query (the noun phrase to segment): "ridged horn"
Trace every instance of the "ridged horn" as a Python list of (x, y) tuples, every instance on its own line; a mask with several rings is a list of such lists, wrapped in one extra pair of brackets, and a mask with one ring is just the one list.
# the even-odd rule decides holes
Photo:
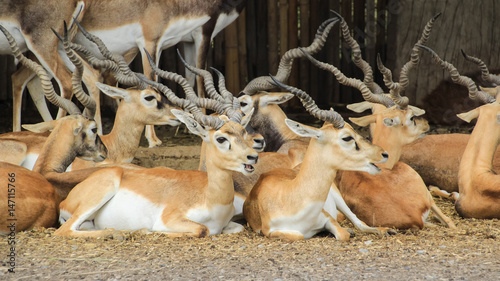
[[(315, 38), (309, 46), (304, 48), (308, 53), (315, 54), (323, 48), (331, 28), (338, 22), (338, 18), (330, 18), (321, 24), (316, 33)], [(297, 58), (303, 57), (303, 53), (298, 48), (294, 48), (287, 51), (281, 58), (275, 79), (283, 82), (287, 81), (291, 72), (293, 61)], [(252, 95), (260, 91), (268, 90), (273, 88), (272, 80), (267, 76), (261, 76), (250, 81), (240, 94)]]
[(472, 56), (467, 55), (464, 50), (461, 50), (462, 53), (465, 59), (476, 64), (480, 67), (481, 71), (481, 76), (484, 81), (489, 82), (495, 85), (495, 86), (499, 86), (500, 84), (500, 76), (491, 74), (488, 68), (484, 62), (480, 59)]
[(379, 70), (382, 74), (385, 85), (389, 88), (389, 93), (391, 98), (398, 107), (402, 109), (406, 109), (409, 105), (409, 101), (408, 97), (400, 95), (400, 91), (401, 87), (400, 83), (394, 82), (393, 82), (391, 69), (390, 70), (384, 66), (382, 62), (379, 54), (377, 54), (377, 65)]
[(345, 124), (344, 120), (340, 114), (332, 110), (323, 110), (319, 109), (313, 99), (305, 92), (297, 88), (284, 84), (276, 79), (271, 75), (270, 75), (273, 85), (284, 89), (287, 91), (292, 93), (298, 97), (301, 101), (306, 110), (313, 116), (325, 122), (331, 123), (335, 128), (343, 128)]
[(349, 27), (343, 17), (335, 11), (331, 10), (340, 20), (340, 24), (342, 35), (344, 39), (347, 44), (351, 49), (352, 53), (352, 59), (355, 65), (363, 71), (364, 77), (363, 83), (375, 94), (381, 94), (384, 92), (382, 88), (378, 84), (374, 82), (373, 77), (373, 71), (371, 67), (362, 57), (361, 50), (359, 45), (355, 39), (351, 36), (350, 32)]
[[(67, 25), (65, 20), (64, 23), (64, 31), (62, 39), (62, 43), (65, 51), (67, 55), (71, 62), (75, 65), (75, 69), (72, 76), (72, 86), (73, 92), (75, 96), (82, 104), (86, 109), (84, 112), (87, 118), (93, 118), (95, 114), (96, 108), (96, 104), (92, 97), (85, 93), (82, 86), (82, 80), (84, 68), (83, 63), (80, 58), (70, 47), (68, 35), (68, 30)], [(61, 37), (52, 27), (51, 29), (56, 36), (61, 39)]]
[(224, 108), (221, 103), (215, 100), (204, 98), (199, 98), (196, 94), (194, 90), (186, 79), (182, 76), (176, 73), (166, 71), (159, 69), (152, 58), (147, 50), (145, 50), (148, 60), (153, 71), (160, 77), (169, 80), (173, 81), (181, 86), (185, 92), (186, 98), (196, 104), (198, 107), (212, 110), (220, 114), (224, 114)]
[(461, 76), (457, 69), (450, 63), (443, 60), (431, 49), (429, 47), (417, 44), (416, 46), (425, 50), (430, 53), (435, 62), (439, 64), (442, 68), (447, 70), (450, 74), (451, 78), (453, 82), (459, 84), (468, 88), (469, 94), (470, 99), (480, 101), (484, 103), (491, 103), (495, 101), (495, 98), (482, 91), (479, 91), (473, 80), (470, 78), (465, 76)]
[(108, 59), (116, 63), (118, 66), (122, 75), (119, 75), (115, 78), (119, 79), (120, 83), (131, 86), (136, 86), (141, 89), (145, 89), (146, 87), (142, 80), (138, 78), (136, 74), (129, 68), (128, 64), (123, 57), (112, 53), (107, 48), (100, 38), (91, 34), (84, 29), (79, 22), (75, 19), (74, 21), (82, 33), (85, 37), (96, 45), (103, 56)]
[(42, 88), (46, 97), (50, 102), (66, 111), (71, 115), (75, 115), (82, 114), (80, 110), (74, 103), (69, 100), (63, 98), (56, 93), (53, 87), (52, 83), (51, 78), (45, 69), (40, 65), (32, 60), (25, 57), (20, 50), (12, 35), (8, 31), (7, 29), (0, 25), (0, 29), (6, 37), (13, 53), (16, 58), (21, 63), (35, 72), (38, 77), (39, 77), (42, 84)]
[(334, 66), (327, 63), (321, 62), (317, 60), (309, 54), (306, 51), (302, 50), (307, 58), (316, 66), (321, 69), (326, 70), (334, 74), (338, 82), (343, 85), (356, 88), (362, 92), (363, 98), (367, 101), (374, 103), (378, 103), (388, 107), (394, 106), (394, 102), (391, 99), (384, 95), (377, 95), (372, 92), (366, 84), (359, 80), (354, 78), (350, 78), (346, 77), (343, 73)]
[(180, 98), (175, 95), (168, 87), (158, 82), (149, 80), (148, 78), (144, 76), (138, 76), (142, 81), (148, 84), (157, 89), (164, 94), (167, 98), (171, 102), (175, 105), (180, 107), (185, 110), (189, 111), (193, 116), (197, 122), (204, 126), (216, 129), (217, 130), (221, 128), (225, 123), (224, 121), (217, 117), (213, 116), (208, 116), (202, 113), (201, 109), (195, 105), (195, 103), (189, 100)]

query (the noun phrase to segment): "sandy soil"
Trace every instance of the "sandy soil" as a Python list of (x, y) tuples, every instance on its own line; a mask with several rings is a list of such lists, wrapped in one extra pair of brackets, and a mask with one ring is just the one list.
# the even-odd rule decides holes
[[(383, 237), (354, 230), (354, 235), (349, 242), (339, 242), (332, 235), (323, 234), (308, 240), (291, 243), (266, 238), (247, 229), (240, 234), (218, 235), (200, 239), (182, 238), (169, 238), (159, 234), (127, 233), (99, 239), (66, 238), (53, 236), (54, 229), (39, 229), (15, 234), (15, 273), (9, 273), (10, 247), (6, 238), (0, 240), (0, 280), (228, 280), (358, 280), (362, 279), (383, 280), (498, 280), (500, 275), (500, 222), (496, 220), (463, 219), (458, 217), (451, 202), (436, 198), (437, 205), (457, 224), (457, 230), (449, 230), (438, 223), (422, 230), (401, 231), (395, 236)], [(175, 136), (175, 129), (159, 127), (158, 131), (164, 141), (162, 147), (152, 149), (140, 148), (134, 163), (150, 167), (162, 165), (180, 169), (198, 169), (200, 139), (190, 135), (181, 130)], [(354, 227), (348, 222), (342, 222), (345, 227)]]

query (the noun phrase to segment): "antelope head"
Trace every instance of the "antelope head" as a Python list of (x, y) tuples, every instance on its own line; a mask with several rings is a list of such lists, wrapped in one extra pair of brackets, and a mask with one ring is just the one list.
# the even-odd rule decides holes
[[(58, 152), (58, 155), (46, 155), (47, 158), (65, 159), (62, 161), (58, 161), (61, 165), (62, 169), (54, 168), (54, 170), (62, 173), (71, 163), (75, 157), (79, 157), (85, 160), (100, 162), (106, 158), (107, 154), (107, 150), (97, 133), (97, 126), (95, 121), (87, 119), (81, 115), (70, 115), (59, 119), (31, 125), (23, 125), (24, 128), (33, 132), (41, 133), (52, 130), (51, 136), (57, 136), (57, 139), (52, 140), (50, 136), (45, 145), (44, 150), (50, 149), (47, 146), (56, 146), (62, 148), (53, 150)], [(39, 158), (33, 170), (42, 172), (53, 169), (53, 167), (37, 167), (39, 163), (43, 163), (44, 159)]]
[(286, 85), (278, 81), (273, 79), (276, 86), (278, 86), (296, 95), (310, 114), (326, 123), (323, 127), (319, 129), (304, 125), (294, 121), (287, 119), (286, 123), (289, 128), (298, 135), (304, 137), (310, 137), (311, 141), (310, 148), (312, 143), (316, 143), (322, 146), (321, 153), (334, 156), (329, 163), (324, 163), (325, 165), (329, 164), (334, 169), (364, 171), (374, 175), (380, 172), (380, 168), (374, 164), (387, 162), (388, 157), (388, 153), (378, 146), (371, 143), (359, 134), (348, 124), (343, 119), (341, 115), (332, 109), (328, 110), (320, 110), (310, 96), (302, 90)]

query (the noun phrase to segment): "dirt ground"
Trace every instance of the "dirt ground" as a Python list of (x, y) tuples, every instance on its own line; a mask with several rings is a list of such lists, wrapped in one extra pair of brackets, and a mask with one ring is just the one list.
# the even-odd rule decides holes
[[(11, 251), (6, 238), (0, 240), (0, 280), (224, 280), (428, 280), (500, 280), (500, 222), (496, 220), (459, 219), (451, 201), (435, 198), (436, 203), (457, 225), (457, 230), (450, 230), (437, 223), (422, 230), (402, 231), (393, 236), (383, 237), (354, 230), (354, 235), (349, 242), (338, 242), (332, 235), (322, 234), (308, 240), (290, 243), (266, 238), (247, 229), (243, 233), (212, 236), (200, 239), (184, 238), (169, 238), (157, 233), (149, 234), (134, 232), (101, 239), (66, 238), (53, 236), (54, 229), (39, 229), (15, 234), (15, 273), (9, 273)], [(162, 165), (180, 169), (197, 169), (199, 158), (200, 140), (181, 129), (175, 134), (175, 129), (160, 126), (157, 131), (165, 143), (159, 148), (149, 149), (142, 147), (137, 154), (135, 163), (148, 167)], [(348, 221), (341, 223), (346, 227), (353, 227)]]

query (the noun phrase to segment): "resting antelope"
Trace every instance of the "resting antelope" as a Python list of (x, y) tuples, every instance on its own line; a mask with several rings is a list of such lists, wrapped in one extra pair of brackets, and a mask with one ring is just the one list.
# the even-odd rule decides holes
[[(149, 124), (162, 125), (166, 124), (175, 126), (180, 123), (170, 111), (171, 107), (162, 95), (150, 89), (140, 90), (136, 88), (122, 89), (99, 83), (95, 84), (107, 95), (116, 99), (121, 99), (117, 111), (113, 128), (110, 133), (101, 137), (104, 144), (108, 150), (108, 159), (104, 162), (105, 164), (131, 162), (139, 145), (140, 137), (145, 125)], [(16, 161), (20, 162), (25, 168), (32, 169), (37, 157), (41, 153), (45, 135), (23, 132), (14, 132), (6, 134), (0, 136), (0, 143), (4, 143), (7, 139), (11, 141), (14, 140), (27, 146), (26, 152), (22, 155), (18, 152)], [(61, 99), (55, 92), (53, 88), (49, 77), (41, 67), (32, 62), (28, 62), (17, 49), (14, 40), (9, 33), (5, 33), (11, 43), (16, 57), (28, 67), (39, 74), (42, 85), (47, 85), (45, 90), (48, 97), (54, 96), (60, 105), (65, 105), (68, 101)], [(79, 66), (74, 69), (81, 69), (81, 62), (78, 57), (74, 57), (72, 61)], [(86, 164), (77, 161), (78, 167), (73, 166), (72, 168), (81, 168), (88, 167), (91, 162)], [(76, 97), (84, 95), (83, 90), (75, 86)], [(2, 149), (2, 158), (13, 153)], [(87, 107), (89, 102), (81, 98), (83, 104)], [(79, 85), (81, 80), (77, 76), (76, 85)], [(68, 57), (73, 57), (68, 49)]]
[[(184, 123), (191, 132), (200, 136), (207, 145), (207, 172), (195, 171), (177, 171), (161, 167), (149, 169), (127, 170), (117, 167), (104, 169), (92, 175), (74, 188), (65, 201), (60, 204), (61, 212), (60, 219), (62, 226), (53, 234), (72, 236), (102, 236), (110, 232), (106, 228), (124, 230), (133, 230), (146, 228), (152, 231), (160, 231), (170, 236), (188, 236), (201, 237), (220, 233), (237, 232), (244, 230), (242, 226), (230, 221), (234, 212), (234, 192), (231, 171), (238, 171), (248, 175), (254, 171), (253, 165), (257, 163), (258, 155), (248, 144), (248, 134), (244, 128), (252, 115), (243, 116), (236, 111), (232, 111), (228, 116), (217, 117), (204, 115), (192, 101), (178, 98), (165, 86), (153, 81), (148, 82), (163, 92), (171, 102), (192, 113), (172, 109), (175, 115)], [(215, 100), (203, 100), (207, 108), (214, 109), (225, 105)], [(142, 188), (145, 184), (148, 188)]]
[(500, 140), (500, 127), (499, 123), (500, 109), (500, 105), (496, 99), (487, 93), (479, 90), (471, 79), (465, 76), (461, 76), (456, 68), (451, 64), (442, 60), (434, 51), (429, 48), (424, 46), (419, 46), (430, 53), (435, 61), (444, 69), (448, 71), (453, 81), (468, 88), (470, 98), (485, 104), (468, 112), (457, 115), (465, 121), (469, 122), (477, 118), (477, 121), (461, 159), (458, 176), (459, 196), (455, 204), (456, 210), (461, 217), (488, 219), (489, 218), (500, 218), (500, 200), (499, 195), (500, 178), (493, 170), (492, 162)]
[[(76, 157), (94, 161), (102, 161), (106, 156), (106, 149), (99, 138), (95, 121), (89, 120), (80, 115), (72, 115), (53, 121), (45, 122), (33, 125), (23, 125), (28, 129), (39, 132), (52, 131), (44, 144), (42, 152), (32, 171), (16, 165), (0, 162), (0, 169), (3, 175), (0, 180), (5, 187), (0, 195), (4, 203), (0, 217), (1, 226), (0, 232), (7, 231), (6, 227), (13, 221), (16, 226), (16, 231), (28, 230), (38, 226), (49, 227), (56, 225), (58, 214), (58, 205), (65, 196), (64, 184), (61, 175)], [(9, 202), (14, 203), (13, 211), (8, 211)], [(11, 212), (14, 216), (10, 217)]]
[[(309, 127), (288, 119), (285, 121), (291, 130), (302, 136), (311, 138), (304, 160), (299, 171), (292, 169), (277, 169), (261, 175), (258, 181), (245, 201), (243, 208), (244, 215), (250, 227), (257, 232), (261, 232), (267, 237), (293, 240), (306, 239), (325, 229), (334, 234), (338, 240), (348, 240), (350, 236), (349, 232), (340, 226), (336, 220), (328, 213), (323, 208), (336, 173), (337, 169), (356, 170), (362, 170), (376, 175), (381, 170), (372, 163), (385, 162), (388, 156), (380, 147), (371, 144), (355, 132), (350, 125), (346, 124), (340, 115), (332, 110), (328, 111), (320, 110), (306, 93), (298, 89), (284, 85), (276, 81), (278, 85), (297, 95), (312, 115), (328, 123), (320, 129)], [(381, 231), (386, 232), (386, 228), (380, 228)]]
[[(458, 190), (458, 186), (459, 164), (470, 137), (470, 134), (456, 134), (449, 134), (429, 135), (413, 143), (406, 146), (401, 156), (401, 160), (413, 167), (422, 177), (435, 196), (450, 197), (455, 200), (459, 197)], [(462, 51), (465, 59), (479, 65), (481, 69), (481, 76), (483, 80), (494, 86), (480, 89), (494, 97), (496, 96), (500, 82), (498, 76), (490, 74), (484, 62), (479, 59), (466, 54)], [(500, 147), (495, 153), (493, 160), (493, 171), (500, 172)]]
[[(206, 62), (206, 51), (212, 38), (219, 32), (237, 18), (246, 2), (242, 0), (236, 1), (218, 0), (189, 2), (176, 0), (148, 1), (137, 2), (128, 0), (110, 1), (99, 1), (85, 0), (77, 2), (33, 1), (27, 7), (17, 7), (20, 2), (11, 3), (16, 7), (12, 9), (6, 9), (4, 17), (11, 23), (12, 29), (17, 28), (23, 32), (30, 32), (22, 37), (28, 45), (41, 44), (37, 42), (30, 42), (31, 38), (45, 33), (50, 35), (49, 27), (62, 27), (62, 20), (69, 21), (72, 17), (64, 16), (72, 13), (74, 17), (77, 13), (85, 29), (94, 34), (100, 36), (113, 52), (125, 56), (129, 62), (140, 52), (142, 56), (144, 73), (149, 77), (151, 73), (143, 49), (147, 49), (158, 63), (161, 51), (180, 42), (195, 42), (186, 49), (197, 58), (195, 60), (202, 68)], [(62, 95), (67, 98), (71, 96), (70, 80), (62, 71), (67, 71), (60, 62), (58, 69), (50, 72), (60, 82)], [(17, 80), (13, 81), (14, 89), (21, 89), (13, 96), (20, 96), (25, 85), (32, 77), (28, 74), (29, 70), (22, 68), (15, 73)], [(45, 18), (46, 22), (29, 23), (25, 26), (21, 26), (19, 18), (27, 12), (35, 18)], [(95, 72), (86, 74), (86, 83), (97, 98), (98, 91), (92, 83), (99, 80), (98, 74)], [(45, 38), (43, 44), (52, 46), (51, 50), (56, 54), (57, 39), (52, 36)], [(151, 146), (159, 145), (161, 141), (148, 129), (148, 139)], [(82, 34), (77, 33), (73, 40), (82, 44), (88, 44)], [(41, 61), (52, 61), (55, 56), (46, 59), (42, 54), (36, 57)], [(53, 6), (58, 7), (48, 12), (46, 9)], [(99, 106), (96, 119), (100, 120)], [(59, 15), (54, 17), (46, 15), (52, 13)], [(71, 70), (71, 66), (66, 58), (66, 64)], [(95, 47), (86, 45), (90, 48), (96, 51)], [(129, 16), (123, 18), (124, 13)], [(45, 13), (37, 17), (41, 13)]]

